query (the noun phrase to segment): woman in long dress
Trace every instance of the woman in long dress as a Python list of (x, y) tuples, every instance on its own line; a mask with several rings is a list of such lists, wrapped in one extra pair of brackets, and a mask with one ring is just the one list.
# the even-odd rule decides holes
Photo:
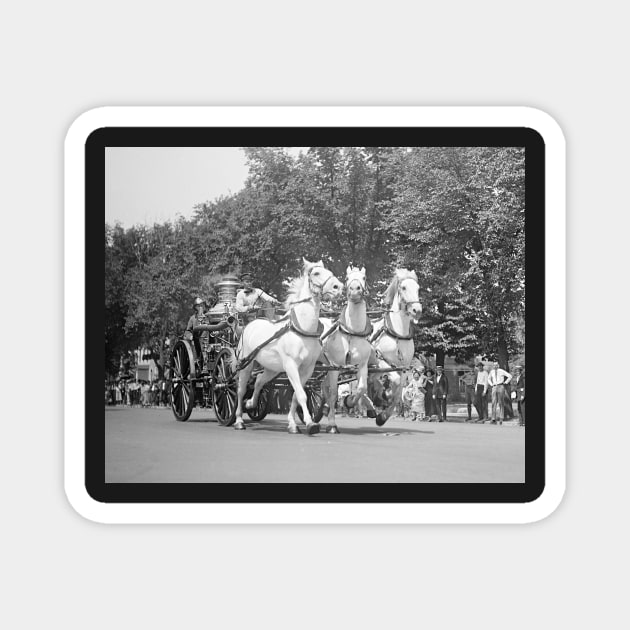
[(420, 420), (424, 420), (425, 414), (425, 396), (426, 390), (425, 386), (427, 380), (423, 373), (424, 368), (420, 368), (413, 371), (413, 377), (406, 389), (406, 393), (405, 397), (410, 401), (411, 405), (412, 421)]

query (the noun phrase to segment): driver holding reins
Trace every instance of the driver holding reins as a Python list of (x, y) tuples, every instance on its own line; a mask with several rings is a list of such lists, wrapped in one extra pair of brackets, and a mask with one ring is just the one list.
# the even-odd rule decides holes
[(249, 272), (244, 272), (241, 276), (241, 280), (243, 284), (243, 288), (239, 290), (236, 297), (235, 306), (236, 311), (240, 313), (246, 313), (251, 310), (255, 309), (259, 301), (269, 302), (275, 306), (281, 304), (278, 300), (266, 293), (261, 289), (253, 287), (253, 275)]

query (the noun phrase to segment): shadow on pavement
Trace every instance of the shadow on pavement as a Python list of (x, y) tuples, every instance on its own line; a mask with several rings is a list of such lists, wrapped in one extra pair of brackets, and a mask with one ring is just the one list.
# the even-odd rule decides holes
[[(380, 435), (387, 434), (406, 435), (429, 434), (434, 434), (434, 431), (417, 429), (416, 430), (400, 429), (393, 427), (389, 427), (366, 426), (351, 427), (338, 425), (340, 431), (339, 435)], [(245, 424), (248, 430), (251, 429), (258, 431), (277, 432), (279, 433), (286, 432), (288, 424), (286, 420), (277, 420), (271, 419), (256, 423), (246, 421)], [(326, 429), (327, 425), (323, 420), (320, 424), (320, 433), (315, 435), (326, 435)], [(305, 434), (305, 425), (298, 423), (297, 426)]]

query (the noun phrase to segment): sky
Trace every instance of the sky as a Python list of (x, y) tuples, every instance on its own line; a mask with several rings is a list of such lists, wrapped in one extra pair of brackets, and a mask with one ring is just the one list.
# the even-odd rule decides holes
[[(189, 219), (193, 215), (195, 205), (237, 192), (242, 188), (248, 174), (243, 151), (236, 147), (107, 147), (106, 152), (106, 185), (105, 218), (110, 225), (118, 222), (126, 228), (139, 224), (152, 224), (176, 220), (179, 215)], [(295, 155), (308, 147), (289, 147), (289, 152)]]

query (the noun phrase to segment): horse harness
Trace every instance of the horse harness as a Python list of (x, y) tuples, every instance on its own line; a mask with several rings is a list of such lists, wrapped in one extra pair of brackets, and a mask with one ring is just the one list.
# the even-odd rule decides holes
[(366, 317), (367, 321), (364, 330), (359, 332), (351, 330), (342, 323), (346, 312), (347, 306), (344, 306), (336, 321), (326, 333), (321, 338), (322, 342), (329, 336), (338, 330), (347, 335), (362, 338), (366, 338), (373, 333), (373, 326), (369, 317)]
[[(384, 316), (384, 320), (383, 327), (376, 332), (369, 340), (373, 346), (384, 334), (386, 334), (397, 340), (412, 340), (414, 337), (414, 327), (413, 322), (410, 322), (409, 333), (406, 335), (401, 335), (392, 329), (391, 317), (387, 311)], [(406, 368), (400, 368), (387, 360), (379, 349), (375, 347), (374, 350), (377, 358), (383, 361), (393, 368), (400, 369), (408, 369)], [(402, 361), (403, 359), (400, 349), (397, 343), (397, 352), (399, 360)]]

